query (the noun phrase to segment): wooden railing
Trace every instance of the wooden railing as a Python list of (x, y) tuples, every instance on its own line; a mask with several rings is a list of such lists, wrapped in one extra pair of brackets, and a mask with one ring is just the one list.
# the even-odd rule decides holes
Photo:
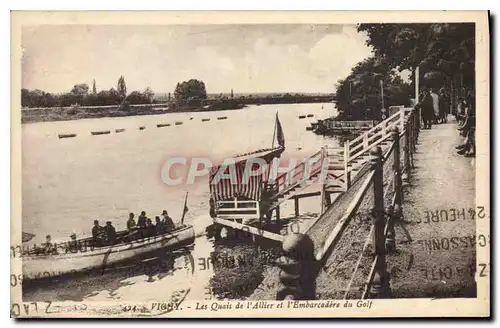
[(278, 194), (281, 195), (301, 184), (306, 182), (313, 176), (320, 172), (322, 166), (324, 155), (324, 151), (322, 148), (321, 150), (312, 155), (305, 159), (300, 163), (290, 170), (277, 176), (275, 181), (272, 186), (273, 190)]
[[(410, 109), (401, 110), (354, 140), (344, 148), (344, 158), (347, 163), (369, 151), (370, 160), (356, 177), (351, 194), (347, 193), (349, 202), (343, 213), (332, 215), (336, 211), (326, 211), (327, 220), (337, 222), (334, 228), (321, 245), (315, 245), (310, 234), (311, 228), (304, 234), (291, 235), (283, 244), (284, 258), (279, 261), (281, 287), (276, 296), (278, 300), (289, 299), (315, 299), (314, 282), (321, 268), (332, 255), (344, 236), (343, 233), (348, 225), (353, 223), (353, 218), (360, 215), (365, 215), (371, 219), (372, 225), (370, 232), (364, 240), (355, 240), (365, 244), (357, 262), (354, 266), (351, 278), (345, 291), (344, 298), (350, 293), (352, 283), (362, 260), (367, 260), (365, 252), (369, 243), (373, 245), (371, 269), (365, 280), (363, 293), (360, 298), (377, 297), (386, 297), (390, 296), (389, 275), (387, 271), (386, 254), (396, 250), (395, 233), (395, 226), (400, 223), (407, 238), (412, 240), (402, 223), (403, 189), (408, 183), (420, 127), (420, 116), (418, 110)], [(381, 140), (387, 140), (391, 143), (382, 150), (380, 146)], [(336, 201), (330, 206), (335, 209)], [(353, 243), (351, 239), (345, 243)], [(373, 187), (373, 193), (368, 191)]]
[(234, 216), (246, 218), (259, 218), (260, 216), (259, 202), (252, 200), (238, 200), (235, 196), (232, 200), (217, 201), (217, 216), (222, 217), (234, 217)]

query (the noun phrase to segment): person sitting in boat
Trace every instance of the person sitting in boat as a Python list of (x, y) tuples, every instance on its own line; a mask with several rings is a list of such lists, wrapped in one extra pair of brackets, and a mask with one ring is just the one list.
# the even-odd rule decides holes
[(144, 211), (142, 211), (138, 219), (137, 226), (140, 228), (146, 228), (147, 222), (146, 212)]
[(111, 245), (115, 243), (117, 236), (115, 228), (112, 225), (111, 221), (107, 221), (106, 224), (106, 226), (104, 228), (105, 237), (105, 241), (107, 245)]
[(136, 229), (136, 223), (134, 219), (134, 215), (133, 213), (129, 213), (129, 219), (127, 221), (127, 228), (129, 231), (134, 230), (135, 227)]
[(56, 245), (53, 244), (51, 240), (51, 236), (49, 235), (46, 236), (46, 241), (43, 245), (43, 252), (46, 254), (56, 254), (57, 252)]
[(146, 221), (146, 236), (154, 236), (155, 234), (155, 226), (153, 224), (152, 220), (148, 218)]
[(167, 211), (165, 210), (163, 210), (162, 215), (163, 219), (162, 223), (165, 230), (167, 231), (171, 231), (175, 229), (175, 225), (173, 221), (169, 216)]
[(95, 247), (96, 246), (101, 246), (104, 238), (103, 234), (104, 232), (103, 227), (99, 225), (99, 221), (98, 220), (94, 220), (94, 226), (92, 229), (92, 235)]
[(66, 254), (67, 252), (76, 253), (78, 250), (78, 243), (76, 238), (76, 234), (74, 233), (73, 232), (70, 236), (71, 240), (68, 242), (66, 250)]
[(155, 231), (157, 235), (158, 235), (162, 234), (165, 230), (162, 222), (159, 216), (156, 216), (155, 219)]

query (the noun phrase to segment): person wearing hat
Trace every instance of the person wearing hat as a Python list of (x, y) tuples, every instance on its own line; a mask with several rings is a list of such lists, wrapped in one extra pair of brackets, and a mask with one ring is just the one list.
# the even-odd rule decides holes
[(166, 231), (171, 231), (175, 229), (175, 225), (173, 221), (169, 216), (167, 211), (165, 210), (163, 210), (162, 215), (163, 219), (162, 222), (163, 226)]
[(43, 252), (46, 254), (50, 254), (55, 253), (56, 248), (54, 244), (52, 243), (51, 239), (51, 235), (47, 235), (46, 237), (46, 241), (43, 245)]
[(68, 243), (66, 249), (66, 254), (67, 252), (76, 253), (78, 250), (78, 244), (76, 239), (76, 235), (77, 234), (73, 233), (70, 235), (70, 239), (71, 239)]
[(439, 94), (439, 111), (441, 122), (442, 123), (447, 123), (447, 117), (449, 110), (450, 106), (450, 102), (447, 94), (444, 88), (441, 88)]
[(127, 221), (127, 228), (130, 232), (132, 230), (136, 227), (136, 223), (134, 219), (134, 215), (133, 213), (129, 213), (129, 219)]
[(94, 243), (95, 246), (98, 246), (102, 244), (102, 241), (103, 227), (99, 225), (99, 221), (98, 220), (94, 220), (94, 225), (92, 229), (92, 236)]
[(106, 224), (106, 226), (104, 228), (106, 244), (109, 245), (111, 245), (115, 243), (117, 236), (115, 228), (112, 225), (111, 221), (107, 221)]
[(159, 216), (156, 216), (155, 219), (155, 234), (157, 235), (161, 235), (164, 231), (164, 227), (162, 222)]
[(146, 212), (144, 211), (142, 211), (138, 219), (137, 226), (142, 229), (146, 228), (147, 223), (147, 219)]

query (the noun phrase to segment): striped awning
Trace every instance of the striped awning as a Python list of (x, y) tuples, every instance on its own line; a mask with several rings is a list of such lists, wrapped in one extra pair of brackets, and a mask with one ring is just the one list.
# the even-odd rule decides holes
[(244, 161), (240, 161), (234, 164), (212, 167), (209, 178), (210, 190), (212, 196), (215, 201), (219, 201), (241, 196), (256, 201), (260, 201), (263, 187), (263, 175), (244, 177), (244, 174), (247, 161)]

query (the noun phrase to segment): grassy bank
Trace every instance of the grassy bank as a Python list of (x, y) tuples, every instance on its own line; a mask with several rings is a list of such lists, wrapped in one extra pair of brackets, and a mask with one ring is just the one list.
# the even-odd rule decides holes
[(117, 106), (92, 106), (70, 107), (36, 108), (25, 109), (21, 110), (21, 123), (27, 123), (76, 120), (92, 118), (115, 117), (137, 116), (144, 115), (157, 115), (171, 113), (191, 112), (212, 111), (239, 109), (243, 108), (242, 105), (230, 107), (226, 106), (225, 107), (207, 108), (192, 107), (186, 106), (178, 108), (175, 111), (170, 109), (163, 104), (152, 104), (148, 105), (130, 105), (128, 109), (121, 109)]

